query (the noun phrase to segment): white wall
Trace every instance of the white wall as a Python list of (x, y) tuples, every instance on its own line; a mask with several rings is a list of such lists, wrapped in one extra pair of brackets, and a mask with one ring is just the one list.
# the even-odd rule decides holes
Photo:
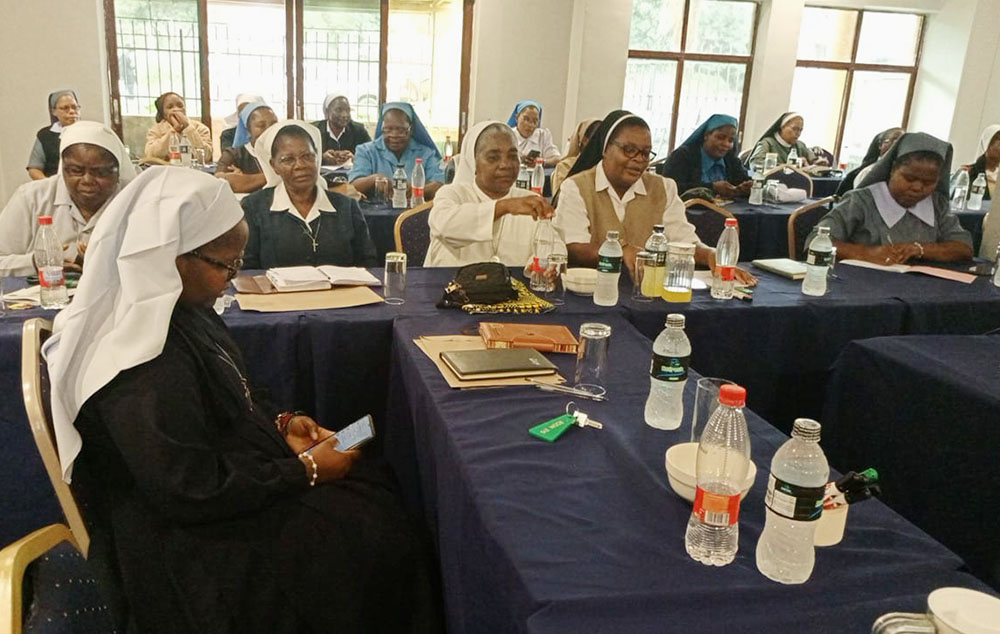
[(75, 90), (83, 108), (81, 118), (108, 122), (108, 105), (103, 20), (100, 0), (0, 0), (0, 91), (0, 203), (5, 202), (19, 184), (29, 181), (25, 167), (37, 130), (48, 123), (47, 95), (55, 90), (67, 88)]

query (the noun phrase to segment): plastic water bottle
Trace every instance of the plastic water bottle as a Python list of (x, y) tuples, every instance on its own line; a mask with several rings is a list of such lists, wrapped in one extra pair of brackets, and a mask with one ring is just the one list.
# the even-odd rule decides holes
[(181, 165), (181, 155), (180, 144), (181, 142), (180, 135), (175, 132), (171, 132), (168, 143), (168, 153), (169, 163), (172, 165)]
[(806, 260), (806, 267), (807, 271), (801, 287), (801, 293), (812, 296), (823, 296), (827, 289), (827, 273), (833, 257), (833, 246), (830, 237), (830, 228), (825, 226), (818, 226), (817, 235), (808, 246)]
[(967, 209), (977, 211), (982, 209), (982, 203), (986, 190), (986, 181), (984, 173), (980, 173), (976, 178), (972, 185), (967, 205)]
[(718, 299), (731, 299), (733, 295), (733, 290), (735, 283), (734, 275), (739, 256), (739, 238), (737, 228), (737, 219), (728, 217), (725, 221), (725, 227), (718, 241), (716, 251), (716, 268), (713, 274), (713, 282), (711, 290), (711, 297)]
[(992, 281), (993, 285), (1000, 288), (1000, 244), (998, 244), (994, 259), (994, 271)]
[(398, 163), (393, 173), (392, 178), (393, 195), (392, 198), (392, 208), (397, 209), (405, 209), (407, 206), (407, 190), (408, 180), (402, 164)]
[(543, 159), (537, 157), (531, 177), (531, 191), (541, 196), (543, 194), (545, 178)]
[(179, 147), (181, 163), (182, 167), (190, 167), (192, 163), (192, 151), (189, 138), (181, 133), (179, 141)]
[(655, 255), (656, 261), (654, 268), (645, 272), (642, 282), (641, 293), (647, 297), (659, 297), (662, 291), (666, 268), (667, 248), (668, 240), (665, 234), (663, 225), (658, 224), (653, 226), (653, 231), (645, 244), (645, 250)]
[(52, 216), (40, 216), (38, 220), (39, 226), (35, 237), (33, 259), (38, 272), (40, 291), (40, 304), (42, 308), (56, 309), (66, 306), (69, 302), (64, 273), (64, 254), (61, 242), (52, 225)]
[(693, 559), (707, 565), (723, 566), (732, 562), (738, 549), (739, 530), (738, 525), (741, 491), (745, 485), (749, 468), (750, 442), (746, 421), (742, 410), (746, 397), (746, 389), (737, 385), (723, 385), (718, 396), (720, 404), (707, 423), (699, 443), (697, 458), (697, 486), (693, 510), (686, 529), (685, 546), (688, 553)]
[(684, 331), (685, 318), (682, 314), (672, 313), (667, 315), (665, 329), (659, 334), (654, 342), (650, 373), (650, 391), (646, 402), (644, 414), (646, 423), (655, 428), (668, 430), (679, 429), (683, 415), (683, 394), (687, 379), (690, 363), (691, 345)]
[(444, 146), (444, 161), (447, 162), (451, 160), (454, 153), (453, 149), (454, 149), (450, 136), (446, 135), (446, 140)]
[(967, 167), (963, 167), (956, 176), (952, 187), (951, 204), (950, 206), (952, 211), (961, 211), (965, 206), (969, 188), (969, 175)]
[(521, 164), (519, 170), (515, 183), (516, 188), (528, 190), (531, 188), (531, 173), (525, 165)]
[(753, 177), (752, 185), (749, 197), (749, 204), (754, 205), (763, 205), (764, 182), (763, 177), (760, 173), (755, 173)]
[(623, 255), (623, 250), (618, 241), (620, 232), (612, 230), (607, 232), (605, 241), (600, 248), (598, 254), (596, 289), (593, 296), (594, 304), (602, 306), (615, 306), (618, 302), (619, 291), (618, 286)]
[(794, 147), (792, 147), (789, 152), (786, 161), (787, 164), (792, 165), (797, 165), (798, 157), (797, 149)]
[(791, 438), (780, 447), (773, 457), (765, 500), (766, 522), (756, 548), (756, 564), (759, 571), (768, 578), (784, 584), (801, 584), (810, 578), (815, 562), (814, 535), (818, 520), (822, 513), (826, 485), (829, 479), (829, 464), (819, 444), (821, 426), (817, 421), (801, 418), (794, 422)]
[(555, 283), (554, 279), (545, 276), (548, 266), (549, 257), (552, 253), (555, 241), (555, 230), (550, 219), (540, 219), (536, 223), (533, 239), (533, 258), (531, 267), (530, 290), (538, 292), (548, 292), (554, 290)]
[(425, 175), (422, 158), (416, 158), (411, 178), (411, 207), (415, 207), (425, 202), (424, 192), (425, 184)]

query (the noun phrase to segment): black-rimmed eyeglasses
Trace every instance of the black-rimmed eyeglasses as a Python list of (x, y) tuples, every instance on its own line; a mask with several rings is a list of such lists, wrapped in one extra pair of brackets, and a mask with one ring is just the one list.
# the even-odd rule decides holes
[(185, 254), (191, 256), (220, 268), (227, 270), (229, 281), (237, 276), (239, 272), (243, 267), (244, 261), (242, 257), (237, 258), (231, 263), (226, 263), (222, 261), (203, 254), (196, 249)]

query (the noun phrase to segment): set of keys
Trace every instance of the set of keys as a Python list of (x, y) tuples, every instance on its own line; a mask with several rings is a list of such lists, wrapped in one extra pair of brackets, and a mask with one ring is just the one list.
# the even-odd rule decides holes
[(581, 427), (591, 427), (595, 429), (603, 429), (603, 423), (593, 419), (576, 407), (575, 402), (570, 401), (566, 406), (565, 414), (530, 428), (529, 433), (537, 438), (550, 442), (554, 442), (573, 425)]

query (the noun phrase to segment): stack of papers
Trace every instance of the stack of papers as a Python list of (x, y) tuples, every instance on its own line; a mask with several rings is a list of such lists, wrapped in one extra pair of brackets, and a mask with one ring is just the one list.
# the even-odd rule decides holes
[(295, 292), (319, 290), (326, 290), (334, 286), (380, 286), (380, 281), (364, 268), (356, 267), (341, 267), (329, 265), (324, 265), (319, 267), (305, 266), (271, 268), (266, 273), (266, 277), (278, 292)]
[[(4, 302), (9, 304), (22, 303), (36, 305), (40, 305), (40, 286), (35, 285), (4, 294), (2, 298)], [(76, 289), (72, 288), (68, 290), (68, 297), (74, 297)]]

